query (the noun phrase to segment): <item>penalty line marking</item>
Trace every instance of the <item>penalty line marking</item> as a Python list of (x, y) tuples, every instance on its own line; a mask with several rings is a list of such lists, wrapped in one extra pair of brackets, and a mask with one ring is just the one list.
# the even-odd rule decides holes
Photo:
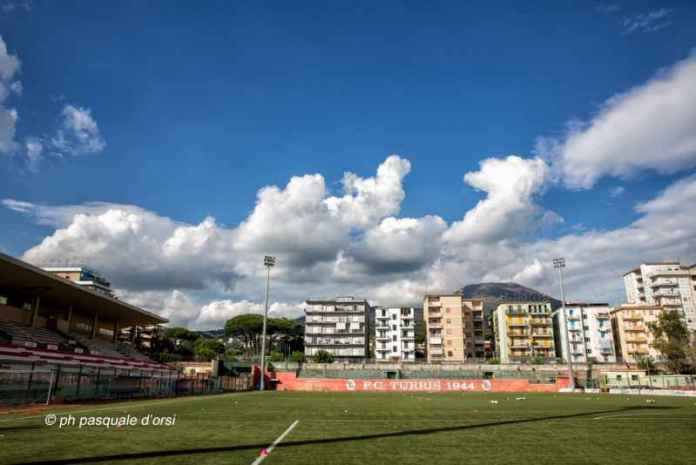
[(259, 465), (273, 450), (295, 427), (299, 422), (299, 420), (295, 420), (270, 446), (266, 449), (266, 453), (264, 455), (260, 455), (251, 465)]

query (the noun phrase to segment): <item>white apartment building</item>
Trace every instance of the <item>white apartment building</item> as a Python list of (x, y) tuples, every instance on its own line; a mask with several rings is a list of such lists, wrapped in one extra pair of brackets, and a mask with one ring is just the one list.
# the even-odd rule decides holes
[(390, 308), (378, 307), (375, 310), (375, 357), (377, 361), (401, 361), (410, 362), (415, 361), (415, 332), (419, 314), (418, 309), (405, 307), (404, 308), (394, 307)]
[(682, 265), (678, 262), (661, 262), (659, 263), (645, 263), (624, 275), (624, 280), (627, 302), (631, 304), (656, 305), (661, 306), (669, 310), (680, 310), (689, 330), (696, 331), (696, 265), (686, 266)]
[(368, 314), (370, 306), (366, 299), (356, 299), (352, 297), (338, 297), (334, 299), (318, 300), (307, 300), (305, 311), (305, 356), (314, 357), (318, 351), (323, 350), (332, 354), (337, 361), (362, 361), (368, 357), (369, 333), (370, 335)]
[[(592, 361), (600, 363), (616, 363), (616, 357), (614, 346), (614, 340), (610, 315), (611, 309), (607, 303), (567, 303), (565, 315), (561, 310), (554, 317), (554, 333), (557, 339), (556, 344), (557, 353), (563, 360), (568, 360), (566, 338), (570, 343), (571, 361), (581, 363)], [(565, 326), (566, 314), (568, 321), (568, 333), (565, 332)]]

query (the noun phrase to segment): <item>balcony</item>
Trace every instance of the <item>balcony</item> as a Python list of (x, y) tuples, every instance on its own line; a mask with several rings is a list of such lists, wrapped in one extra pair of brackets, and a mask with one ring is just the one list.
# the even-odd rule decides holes
[(550, 326), (551, 324), (550, 320), (546, 319), (532, 319), (530, 322), (531, 326)]
[(431, 344), (442, 344), (442, 338), (440, 337), (432, 337), (432, 336), (428, 338), (428, 343)]
[(374, 338), (378, 341), (388, 341), (390, 338), (386, 335), (379, 335)]
[(526, 322), (511, 322), (507, 324), (510, 327), (527, 327), (530, 325)]
[(645, 332), (647, 328), (646, 327), (642, 325), (638, 325), (634, 326), (625, 325), (624, 327), (624, 331), (631, 332)]
[(609, 320), (610, 318), (609, 314), (607, 313), (598, 313), (595, 315), (597, 320)]

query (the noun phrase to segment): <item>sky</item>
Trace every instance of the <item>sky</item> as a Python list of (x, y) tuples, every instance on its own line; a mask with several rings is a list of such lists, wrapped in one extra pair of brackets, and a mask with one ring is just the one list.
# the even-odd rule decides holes
[(425, 292), (451, 292), (469, 283), (512, 280), (558, 297), (558, 280), (551, 259), (564, 256), (568, 300), (624, 302), (623, 273), (646, 261), (676, 260), (696, 263), (696, 27), (696, 5), (692, 2), (388, 2), (115, 2), (0, 0), (0, 251), (38, 265), (84, 265), (104, 273), (120, 297), (194, 329), (218, 328), (232, 315), (263, 311), (264, 254), (278, 257), (271, 284), (271, 313), (299, 317), (304, 299), (345, 295), (365, 297), (380, 305), (417, 305)]

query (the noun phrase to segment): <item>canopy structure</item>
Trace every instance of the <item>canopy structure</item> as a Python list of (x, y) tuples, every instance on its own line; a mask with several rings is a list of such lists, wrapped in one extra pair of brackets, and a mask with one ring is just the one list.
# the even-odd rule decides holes
[(130, 326), (142, 326), (166, 323), (168, 320), (157, 315), (104, 294), (99, 293), (52, 274), (25, 262), (7, 255), (0, 253), (0, 290), (5, 289), (35, 297), (40, 297), (42, 304), (55, 308), (71, 309), (76, 312), (89, 315), (97, 314), (101, 320), (118, 321), (121, 327)]

